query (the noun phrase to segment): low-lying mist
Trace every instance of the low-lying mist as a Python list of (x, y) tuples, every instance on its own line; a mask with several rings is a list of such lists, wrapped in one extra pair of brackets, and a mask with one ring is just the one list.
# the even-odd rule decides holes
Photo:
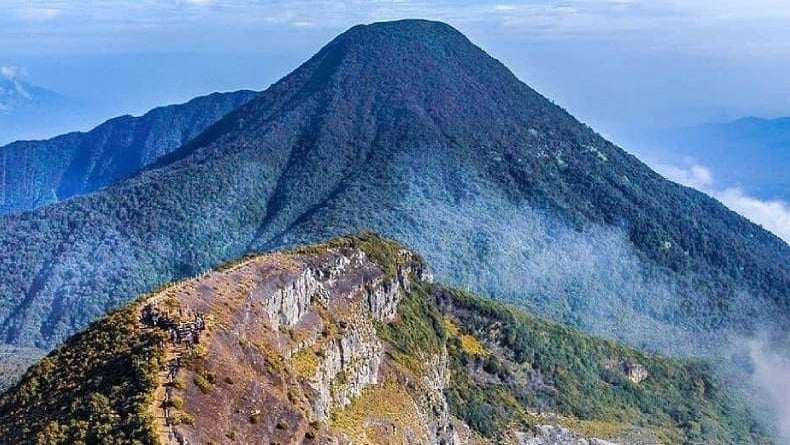
[[(701, 326), (707, 315), (706, 296), (699, 293), (690, 281), (681, 279), (640, 256), (629, 240), (625, 227), (591, 225), (581, 228), (573, 227), (555, 214), (511, 202), (503, 191), (470, 175), (435, 178), (442, 186), (424, 181), (429, 175), (419, 170), (449, 171), (453, 169), (429, 167), (436, 161), (422, 158), (423, 163), (412, 163), (412, 171), (402, 173), (413, 180), (406, 181), (406, 190), (398, 204), (411, 217), (386, 234), (405, 242), (425, 255), (439, 279), (498, 299), (526, 305), (541, 315), (576, 326), (586, 331), (623, 341), (645, 349), (680, 355), (706, 353), (713, 349), (719, 349), (723, 336), (729, 335), (731, 325)], [(739, 292), (730, 306), (743, 313), (760, 312), (747, 292)]]
[(767, 335), (757, 339), (753, 339), (745, 343), (748, 350), (749, 364), (751, 369), (750, 382), (754, 390), (752, 400), (756, 405), (757, 409), (761, 409), (777, 426), (777, 437), (784, 443), (790, 443), (790, 355), (787, 346), (787, 338), (781, 345), (767, 340)]

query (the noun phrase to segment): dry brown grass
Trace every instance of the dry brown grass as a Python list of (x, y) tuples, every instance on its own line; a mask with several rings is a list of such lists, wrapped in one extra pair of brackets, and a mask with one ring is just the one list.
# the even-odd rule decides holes
[(337, 432), (345, 434), (355, 443), (363, 444), (398, 445), (410, 444), (410, 438), (417, 436), (422, 441), (427, 440), (429, 432), (421, 422), (417, 404), (405, 388), (392, 380), (388, 380), (384, 383), (366, 388), (359, 397), (346, 407), (331, 413), (331, 428)]
[(487, 350), (480, 340), (478, 340), (475, 336), (461, 332), (460, 328), (455, 323), (451, 318), (444, 318), (444, 326), (449, 335), (459, 339), (463, 351), (472, 356), (483, 356), (488, 354)]

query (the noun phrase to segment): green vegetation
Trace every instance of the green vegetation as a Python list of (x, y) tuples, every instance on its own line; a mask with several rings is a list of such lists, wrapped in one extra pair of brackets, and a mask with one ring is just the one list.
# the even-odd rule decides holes
[(473, 335), (462, 333), (458, 327), (452, 319), (446, 318), (445, 317), (444, 324), (445, 329), (449, 335), (458, 339), (462, 351), (469, 356), (482, 356), (488, 354), (484, 345)]
[(290, 358), (291, 362), (296, 374), (303, 378), (308, 379), (314, 377), (318, 366), (318, 358), (315, 351), (311, 348), (306, 348), (299, 351)]
[(196, 373), (193, 380), (196, 386), (205, 394), (207, 394), (211, 392), (213, 388), (213, 385), (207, 378), (200, 374)]
[[(731, 444), (767, 443), (767, 434), (754, 419), (746, 405), (718, 379), (711, 368), (700, 361), (671, 359), (643, 353), (616, 343), (585, 335), (573, 329), (546, 321), (494, 301), (478, 298), (463, 292), (436, 287), (435, 297), (445, 304), (460, 326), (477, 336), (488, 339), (505, 352), (498, 357), (484, 358), (468, 353), (460, 342), (448, 344), (454, 364), (453, 384), (447, 395), (455, 411), (486, 436), (511, 422), (525, 422), (530, 418), (523, 413), (539, 410), (552, 412), (583, 421), (593, 421), (613, 432), (612, 425), (621, 425), (622, 432), (635, 426), (650, 431), (663, 443), (708, 443)], [(623, 368), (624, 363), (638, 363), (647, 367), (648, 377), (638, 384), (629, 380)], [(501, 383), (478, 383), (467, 371), (469, 365), (497, 378)], [(492, 327), (496, 327), (496, 334), (491, 334)], [(589, 430), (593, 423), (583, 425)]]
[(30, 369), (19, 384), (0, 397), (0, 435), (3, 443), (55, 445), (126, 444), (132, 445), (155, 444), (154, 419), (149, 411), (163, 355), (160, 345), (165, 338), (160, 331), (140, 329), (137, 320), (139, 306), (135, 303), (112, 313), (75, 336)]
[(401, 364), (410, 370), (421, 374), (425, 372), (426, 358), (440, 352), (447, 339), (447, 335), (443, 325), (443, 316), (436, 306), (426, 303), (431, 301), (430, 287), (422, 283), (416, 283), (410, 293), (399, 303), (397, 320), (391, 323), (377, 323), (378, 336), (389, 344), (390, 348), (389, 353), (396, 362)]
[[(397, 362), (413, 371), (422, 372), (426, 355), (438, 353), (444, 345), (450, 353), (452, 379), (446, 394), (453, 413), (482, 435), (494, 439), (515, 427), (527, 428), (541, 423), (541, 412), (557, 415), (562, 425), (584, 434), (605, 438), (622, 438), (634, 429), (647, 432), (662, 443), (683, 444), (756, 444), (769, 443), (767, 435), (744, 404), (718, 380), (711, 369), (702, 362), (648, 355), (614, 342), (589, 336), (567, 327), (546, 321), (519, 310), (460, 291), (421, 283), (400, 303), (398, 320), (379, 327), (379, 335), (390, 344), (389, 354)], [(646, 366), (648, 377), (639, 383), (630, 381), (623, 366), (628, 362)]]
[[(509, 70), (448, 25), (423, 21), (403, 21), (356, 27), (337, 38), (290, 75), (146, 170), (93, 193), (27, 212), (0, 217), (0, 338), (3, 342), (49, 349), (105, 312), (165, 282), (191, 276), (246, 253), (292, 246), (369, 228), (396, 239), (424, 254), (440, 279), (504, 299), (528, 303), (546, 316), (641, 344), (636, 334), (646, 331), (644, 345), (675, 341), (680, 325), (748, 330), (756, 318), (775, 314), (786, 327), (790, 320), (790, 251), (782, 241), (701, 193), (670, 183), (516, 79)], [(625, 313), (634, 331), (622, 336), (622, 325), (605, 324)], [(590, 305), (604, 312), (585, 319)]]
[[(347, 406), (333, 411), (330, 415), (329, 423), (333, 431), (340, 432), (350, 438), (356, 444), (401, 444), (414, 443), (418, 439), (424, 444), (428, 438), (422, 426), (421, 419), (413, 397), (402, 384), (388, 380), (376, 385), (365, 388), (360, 395)], [(368, 422), (370, 418), (379, 419), (387, 419), (389, 429), (377, 428), (374, 422)], [(417, 439), (413, 436), (419, 434)]]

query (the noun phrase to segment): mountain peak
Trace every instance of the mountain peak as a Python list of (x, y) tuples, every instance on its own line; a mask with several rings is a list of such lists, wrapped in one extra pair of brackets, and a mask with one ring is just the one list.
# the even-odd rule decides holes
[[(451, 71), (459, 67), (471, 68), (480, 64), (492, 68), (493, 59), (473, 44), (461, 33), (446, 23), (423, 20), (400, 20), (354, 26), (331, 41), (309, 61), (293, 74), (314, 66), (317, 77), (334, 75), (340, 70), (341, 77), (377, 72), (386, 73), (379, 79), (380, 83), (369, 86), (383, 87), (388, 84), (395, 86), (407, 83), (412, 87), (417, 87), (426, 79), (422, 76), (433, 73), (428, 79), (435, 81), (441, 80), (440, 74), (447, 77), (446, 81), (459, 81), (457, 74)], [(496, 66), (507, 71), (503, 65)], [(406, 79), (410, 74), (413, 79)]]
[(399, 19), (401, 20), (384, 21), (354, 25), (345, 32), (337, 36), (340, 37), (357, 32), (364, 33), (405, 34), (414, 37), (420, 34), (440, 34), (452, 33), (462, 37), (464, 35), (450, 25), (444, 22), (425, 19)]
[[(374, 44), (389, 41), (399, 42), (404, 39), (414, 42), (418, 42), (422, 40), (436, 40), (445, 39), (449, 42), (455, 41), (456, 43), (469, 42), (463, 34), (448, 24), (443, 22), (420, 19), (402, 19), (404, 20), (387, 21), (356, 25), (336, 37), (335, 41), (353, 41), (368, 44)], [(377, 38), (382, 40), (375, 42), (369, 41), (370, 38)]]
[[(243, 135), (244, 139), (270, 131), (275, 113), (284, 112), (297, 121), (290, 123), (308, 133), (316, 130), (354, 132), (360, 139), (369, 141), (376, 131), (375, 126), (386, 132), (408, 130), (412, 137), (430, 140), (431, 145), (447, 146), (447, 138), (465, 142), (456, 146), (512, 146), (513, 134), (524, 140), (546, 126), (556, 127), (546, 131), (562, 131), (589, 139), (594, 135), (565, 112), (516, 78), (509, 69), (470, 41), (461, 33), (446, 23), (423, 20), (401, 20), (354, 26), (331, 41), (301, 66), (268, 89), (256, 100), (179, 152), (162, 160), (159, 165), (169, 164), (199, 149), (214, 151), (211, 147), (217, 137), (230, 138), (229, 134)], [(316, 150), (316, 144), (307, 144), (305, 150)]]
[(0, 248), (9, 253), (0, 259), (0, 295), (10, 296), (0, 312), (0, 338), (15, 345), (49, 347), (106, 309), (168, 280), (195, 275), (218, 263), (251, 251), (270, 250), (364, 229), (376, 230), (424, 253), (444, 280), (538, 308), (541, 313), (576, 323), (578, 327), (660, 349), (684, 351), (721, 338), (721, 330), (750, 331), (750, 314), (772, 314), (789, 324), (787, 245), (702, 194), (670, 183), (518, 80), (508, 69), (446, 24), (423, 21), (400, 21), (355, 27), (338, 37), (300, 67), (151, 169), (93, 194), (1, 221)]

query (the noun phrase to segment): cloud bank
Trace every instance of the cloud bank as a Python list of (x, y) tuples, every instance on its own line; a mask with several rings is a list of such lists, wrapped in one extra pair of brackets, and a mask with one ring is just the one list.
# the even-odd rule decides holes
[(749, 195), (740, 188), (735, 187), (727, 188), (717, 187), (713, 172), (708, 168), (702, 165), (694, 164), (683, 166), (660, 164), (654, 166), (657, 171), (669, 179), (689, 187), (695, 188), (712, 196), (734, 211), (775, 234), (786, 242), (790, 244), (790, 205), (782, 200), (765, 201)]
[(774, 415), (778, 420), (778, 434), (781, 439), (790, 441), (790, 360), (767, 347), (765, 342), (751, 341), (749, 347), (750, 357), (754, 370), (752, 374), (753, 383), (763, 396), (760, 401), (776, 414)]
[(20, 78), (23, 72), (21, 68), (17, 66), (2, 66), (0, 69), (0, 77), (8, 80), (12, 80)]
[(761, 225), (790, 244), (790, 206), (783, 201), (764, 201), (750, 196), (746, 194), (739, 188), (728, 188), (716, 194), (716, 197), (722, 201), (726, 206), (753, 221)]

